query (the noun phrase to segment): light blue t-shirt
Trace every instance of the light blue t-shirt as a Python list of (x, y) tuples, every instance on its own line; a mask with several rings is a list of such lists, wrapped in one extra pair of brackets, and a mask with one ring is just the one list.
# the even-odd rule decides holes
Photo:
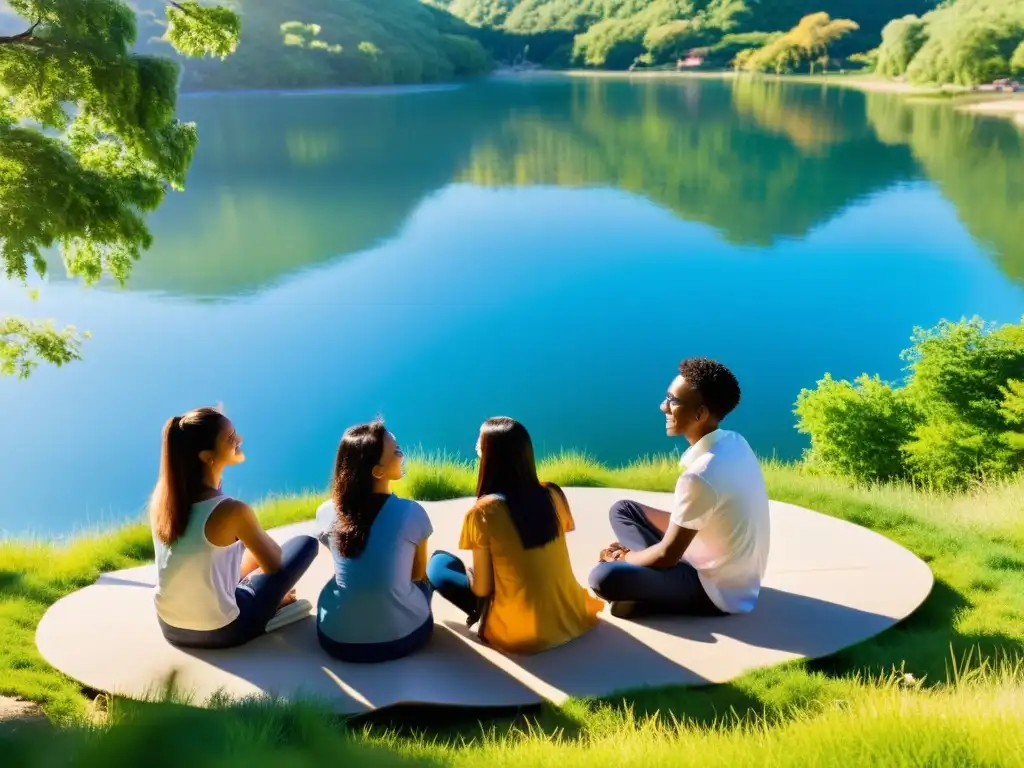
[(342, 558), (329, 531), (337, 513), (333, 501), (326, 501), (317, 511), (317, 522), (321, 541), (330, 548), (336, 574), (322, 589), (318, 600), (317, 617), (319, 628), (328, 637), (339, 643), (377, 643), (394, 641), (409, 635), (431, 619), (430, 601), (423, 590), (411, 581), (412, 569), (416, 547), (434, 531), (424, 508), (417, 502), (391, 495), (384, 504), (372, 525), (364, 550), (357, 558)]

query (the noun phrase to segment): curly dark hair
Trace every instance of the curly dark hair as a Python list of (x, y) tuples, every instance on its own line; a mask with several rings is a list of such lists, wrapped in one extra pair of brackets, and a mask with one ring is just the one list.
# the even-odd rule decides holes
[(700, 394), (704, 404), (715, 418), (720, 421), (730, 414), (740, 402), (741, 392), (737, 378), (725, 365), (712, 359), (696, 357), (683, 360), (679, 367), (679, 374)]

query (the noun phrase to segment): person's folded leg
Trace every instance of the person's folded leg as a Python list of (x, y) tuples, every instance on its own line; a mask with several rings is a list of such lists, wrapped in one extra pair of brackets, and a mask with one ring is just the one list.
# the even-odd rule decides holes
[(624, 546), (631, 550), (642, 550), (661, 542), (663, 534), (649, 519), (639, 503), (629, 500), (621, 500), (613, 504), (609, 511), (609, 520), (617, 541)]
[(657, 569), (620, 562), (599, 563), (591, 572), (588, 583), (598, 597), (612, 604), (612, 614), (623, 616), (638, 613), (665, 613), (704, 616), (723, 615), (709, 598), (701, 583), (696, 569), (685, 561), (666, 569)]
[(479, 611), (480, 600), (472, 591), (469, 578), (465, 564), (456, 556), (444, 551), (437, 551), (430, 558), (427, 565), (427, 579), (432, 589), (469, 616), (477, 615)]
[(261, 572), (243, 579), (236, 591), (242, 621), (245, 625), (242, 633), (250, 639), (263, 633), (267, 624), (277, 611), (282, 600), (295, 586), (311, 565), (317, 556), (319, 545), (318, 539), (311, 536), (301, 535), (282, 543), (282, 563), (279, 570), (270, 574)]
[(316, 538), (309, 536), (298, 536), (282, 544), (282, 567), (273, 574), (258, 573), (242, 579), (234, 592), (240, 613), (230, 624), (215, 630), (185, 630), (171, 627), (160, 621), (161, 629), (167, 641), (176, 646), (201, 649), (222, 649), (240, 646), (265, 633), (267, 624), (277, 611), (282, 600), (309, 568), (317, 554), (319, 544)]

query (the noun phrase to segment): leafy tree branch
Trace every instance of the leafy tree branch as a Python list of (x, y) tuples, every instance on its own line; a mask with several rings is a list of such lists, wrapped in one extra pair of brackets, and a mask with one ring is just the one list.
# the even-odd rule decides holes
[[(41, 277), (47, 275), (50, 249), (59, 249), (68, 274), (92, 285), (107, 274), (123, 285), (130, 275), (132, 265), (153, 242), (143, 217), (158, 207), (169, 189), (181, 190), (199, 139), (195, 126), (176, 120), (179, 65), (167, 57), (135, 54), (137, 23), (135, 12), (123, 0), (10, 0), (11, 10), (28, 21), (25, 32), (0, 38), (0, 266), (6, 279), (26, 284), (30, 271)], [(225, 57), (236, 49), (241, 31), (239, 17), (230, 9), (191, 2), (168, 2), (166, 40), (183, 55)], [(79, 337), (72, 327), (57, 331), (50, 324), (0, 317), (0, 375), (27, 376), (39, 360), (60, 365), (80, 358)]]

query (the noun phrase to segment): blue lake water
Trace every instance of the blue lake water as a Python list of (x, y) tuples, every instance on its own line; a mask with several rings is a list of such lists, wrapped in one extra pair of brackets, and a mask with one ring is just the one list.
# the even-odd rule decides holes
[(3, 310), (91, 330), (84, 360), (61, 369), (42, 367), (28, 381), (0, 380), (0, 531), (7, 535), (55, 535), (138, 517), (156, 475), (163, 421), (196, 405), (221, 402), (245, 438), (248, 461), (226, 477), (226, 490), (247, 499), (326, 486), (338, 440), (347, 425), (383, 414), (405, 448), (471, 458), (480, 421), (494, 414), (514, 415), (530, 428), (539, 454), (578, 449), (612, 465), (685, 447), (666, 438), (658, 405), (680, 359), (693, 355), (715, 356), (735, 369), (744, 398), (728, 425), (743, 432), (761, 455), (797, 459), (807, 443), (792, 412), (797, 395), (826, 373), (849, 379), (865, 371), (898, 380), (912, 328), (977, 314), (991, 321), (1016, 322), (1024, 315), (1024, 138), (1009, 121), (963, 115), (944, 105), (908, 102), (892, 96), (776, 83), (537, 78), (436, 89), (330, 94), (237, 94), (182, 98), (179, 112), (199, 125), (201, 143), (184, 193), (173, 193), (149, 222), (156, 240), (124, 289), (108, 284), (86, 288), (66, 280), (59, 262), (36, 303), (12, 284), (0, 284)]

